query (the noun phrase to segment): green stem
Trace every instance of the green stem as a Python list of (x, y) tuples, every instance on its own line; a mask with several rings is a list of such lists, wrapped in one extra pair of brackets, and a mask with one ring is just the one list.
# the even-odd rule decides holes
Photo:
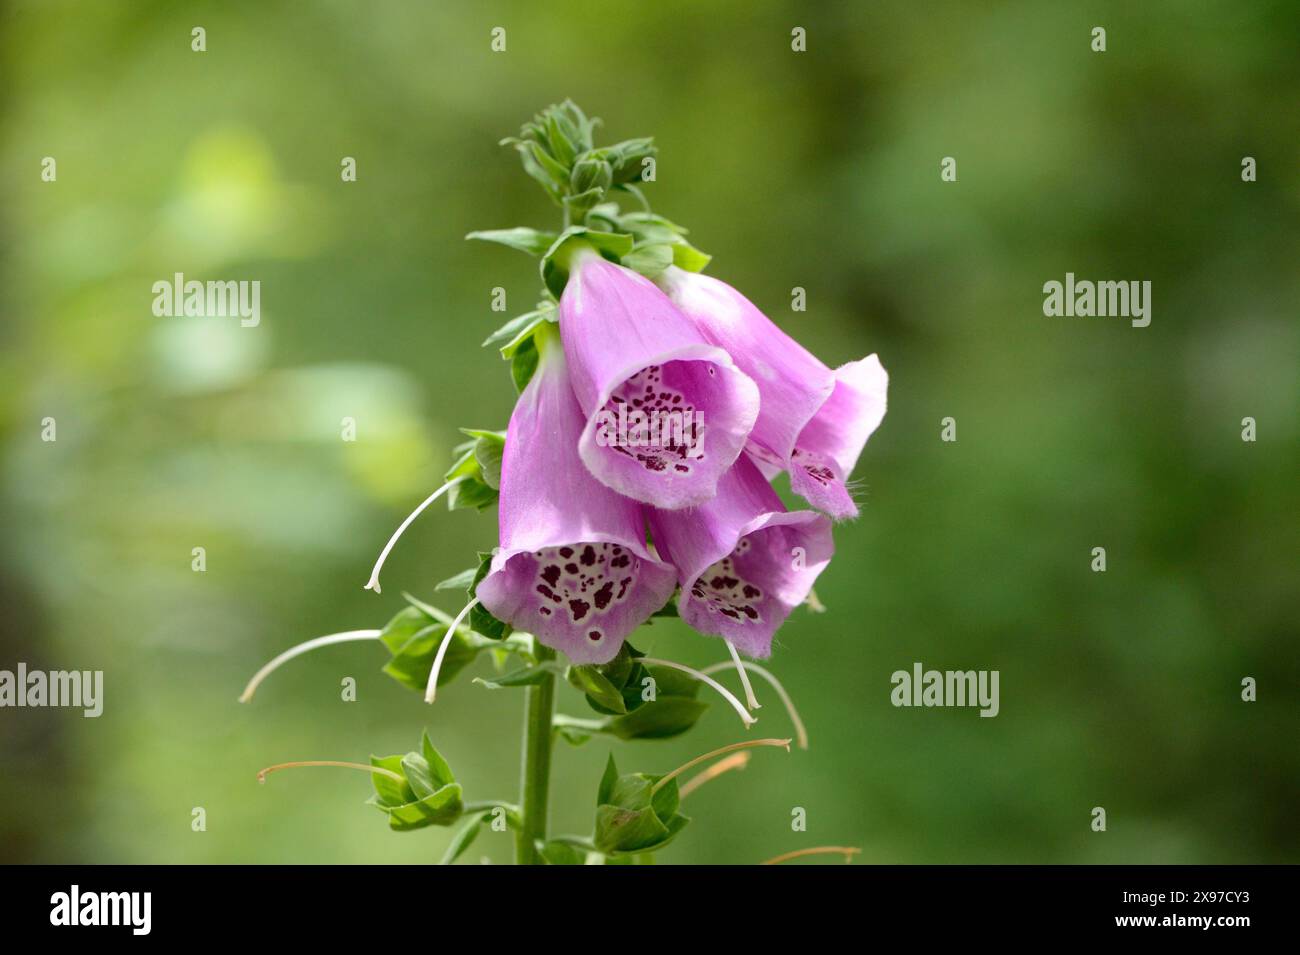
[[(555, 676), (549, 672), (541, 682), (527, 688), (521, 781), (521, 802), (522, 822), (516, 836), (516, 864), (541, 864), (535, 845), (547, 838), (549, 782), (552, 748), (552, 725), (555, 697)], [(539, 664), (556, 659), (554, 651), (537, 642), (534, 655)]]

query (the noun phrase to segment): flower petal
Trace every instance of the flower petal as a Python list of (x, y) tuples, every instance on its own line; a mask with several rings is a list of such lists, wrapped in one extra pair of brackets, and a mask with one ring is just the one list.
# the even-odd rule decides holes
[[(759, 411), (759, 390), (724, 350), (708, 343), (696, 328), (653, 283), (634, 272), (607, 261), (591, 250), (576, 252), (560, 305), (562, 336), (574, 392), (587, 419), (577, 446), (584, 464), (602, 483), (628, 497), (662, 508), (675, 509), (694, 505), (713, 497), (719, 479), (743, 451)], [(629, 419), (639, 415), (646, 426), (639, 428)]]
[(741, 293), (724, 282), (703, 274), (687, 272), (674, 266), (667, 269), (658, 280), (672, 302), (695, 323), (705, 339), (727, 351), (740, 369), (755, 381), (761, 396), (760, 410), (750, 438), (783, 462), (789, 460), (800, 433), (831, 395), (835, 385), (835, 373), (777, 326)]
[(699, 632), (722, 636), (747, 655), (759, 658), (770, 656), (773, 634), (794, 608), (805, 600), (814, 582), (834, 554), (830, 519), (811, 511), (788, 512), (749, 457), (742, 457), (720, 482), (716, 498), (688, 512), (649, 510), (648, 517), (655, 544), (661, 555), (677, 567), (681, 590), (678, 613)]
[(790, 474), (792, 491), (839, 520), (856, 516), (858, 510), (845, 485), (867, 440), (880, 424), (886, 412), (888, 377), (877, 356), (873, 354), (861, 360), (844, 365), (834, 371), (836, 382), (833, 393), (800, 434), (787, 466)]
[(669, 600), (676, 584), (673, 568), (652, 556), (645, 543), (644, 514), (636, 503), (618, 495), (593, 478), (577, 456), (576, 449), (584, 418), (570, 387), (563, 352), (555, 342), (540, 341), (542, 353), (536, 373), (520, 397), (509, 424), (503, 457), (500, 493), (500, 546), (493, 559), (491, 570), (477, 588), (478, 599), (494, 616), (532, 634), (578, 663), (602, 663), (614, 658), (626, 636)]
[(846, 484), (866, 441), (883, 419), (888, 378), (876, 355), (831, 370), (784, 332), (738, 291), (715, 278), (670, 267), (658, 280), (672, 301), (692, 320), (706, 339), (727, 350), (739, 368), (757, 383), (762, 401), (748, 449), (755, 463), (769, 480), (780, 469), (789, 470), (792, 490), (815, 507), (843, 520), (859, 513)]

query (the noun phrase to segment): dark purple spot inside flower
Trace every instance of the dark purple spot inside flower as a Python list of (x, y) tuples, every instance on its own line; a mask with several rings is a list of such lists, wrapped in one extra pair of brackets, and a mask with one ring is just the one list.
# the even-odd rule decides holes
[(750, 543), (747, 539), (741, 541), (733, 554), (717, 562), (706, 570), (692, 585), (690, 592), (693, 599), (701, 601), (708, 610), (739, 622), (760, 621), (762, 616), (754, 605), (764, 596), (760, 588), (744, 579), (737, 569), (734, 558), (736, 554), (743, 554), (749, 550)]

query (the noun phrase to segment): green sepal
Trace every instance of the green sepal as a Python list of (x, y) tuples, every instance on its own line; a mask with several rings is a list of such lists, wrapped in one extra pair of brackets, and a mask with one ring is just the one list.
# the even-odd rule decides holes
[(448, 510), (464, 508), (485, 509), (496, 504), (498, 497), (500, 462), (504, 446), (505, 433), (478, 429), (459, 429), (472, 439), (453, 448), (456, 461), (444, 475), (444, 481), (460, 480), (447, 491)]
[(371, 765), (396, 773), (401, 777), (400, 782), (385, 774), (373, 773), (371, 778), (375, 791), (369, 802), (388, 815), (390, 828), (396, 831), (409, 831), (433, 825), (450, 825), (463, 815), (462, 791), (446, 762), (425, 733), (422, 737), (421, 751), (386, 757), (371, 757)]
[(476, 677), (473, 681), (490, 689), (525, 687), (539, 684), (551, 675), (563, 675), (564, 667), (560, 664), (552, 662), (546, 662), (522, 667), (501, 676), (493, 678)]
[[(410, 606), (397, 613), (382, 630), (380, 638), (391, 654), (391, 659), (382, 667), (382, 671), (404, 686), (418, 693), (425, 691), (429, 674), (439, 647), (447, 635), (447, 624), (432, 617), (419, 608)], [(439, 675), (438, 686), (448, 684), (475, 659), (484, 646), (463, 630), (458, 630), (448, 646)]]
[[(479, 551), (478, 556), (478, 566), (463, 570), (454, 576), (438, 582), (433, 590), (464, 590), (468, 599), (473, 600), (478, 594), (478, 585), (491, 571), (491, 553)], [(475, 604), (469, 613), (469, 629), (495, 642), (510, 636), (513, 631), (512, 626), (496, 619), (482, 604)]]
[(652, 703), (648, 703), (630, 713), (609, 719), (605, 733), (624, 740), (641, 739), (666, 739), (682, 734), (693, 727), (708, 708), (708, 704), (696, 699), (680, 696), (662, 696)]
[(472, 451), (478, 470), (478, 478), (494, 491), (499, 491), (500, 483), (500, 475), (506, 435), (505, 431), (493, 431), (478, 429), (460, 428), (461, 432), (474, 440)]
[(645, 158), (657, 155), (657, 150), (652, 137), (642, 137), (623, 141), (608, 147), (593, 150), (593, 154), (605, 159), (611, 166), (613, 182), (617, 184), (629, 183), (640, 179), (642, 175), (642, 162)]
[(558, 322), (558, 313), (555, 303), (540, 303), (537, 309), (516, 317), (505, 323), (482, 343), (483, 347), (498, 345), (503, 359), (511, 359), (520, 348), (531, 340), (539, 325), (544, 321)]
[[(617, 216), (616, 223), (618, 229), (627, 231), (636, 237), (638, 250), (644, 245), (655, 246), (653, 252), (647, 250), (645, 254), (639, 257), (634, 253), (631, 264), (625, 257), (623, 264), (653, 278), (670, 264), (687, 271), (702, 272), (711, 260), (711, 256), (694, 247), (684, 237), (689, 230), (663, 217), (649, 212), (631, 212)], [(665, 252), (657, 247), (661, 245), (667, 246), (668, 262), (663, 262)], [(639, 266), (644, 259), (650, 271)]]
[(593, 189), (603, 192), (612, 186), (612, 169), (610, 163), (600, 157), (588, 154), (578, 159), (574, 164), (570, 178), (570, 191), (575, 196)]
[(651, 614), (651, 618), (676, 618), (680, 616), (677, 600), (677, 593), (675, 593), (673, 598), (663, 607)]
[(578, 244), (585, 244), (594, 248), (604, 257), (617, 261), (632, 251), (635, 241), (632, 235), (624, 233), (599, 231), (582, 226), (572, 226), (560, 235), (542, 258), (540, 265), (541, 277), (547, 288), (557, 299), (562, 295), (568, 276), (568, 258)]
[(588, 210), (600, 203), (605, 195), (605, 189), (594, 187), (581, 193), (563, 197), (563, 204), (574, 220), (582, 221)]
[(558, 237), (557, 233), (522, 227), (493, 230), (479, 230), (468, 233), (465, 239), (484, 241), (500, 244), (536, 256), (541, 256), (550, 248)]
[(655, 792), (654, 786), (663, 776), (637, 773), (620, 775), (611, 753), (598, 790), (594, 842), (596, 849), (607, 856), (616, 857), (655, 851), (668, 845), (690, 820), (679, 812), (680, 798), (676, 779), (670, 780)]
[(674, 262), (673, 246), (668, 243), (650, 243), (639, 245), (622, 260), (622, 265), (652, 280), (657, 277)]
[[(380, 639), (392, 657), (381, 670), (407, 688), (421, 694), (426, 690), (428, 676), (439, 648), (446, 636), (452, 617), (406, 593), (409, 606), (398, 612), (381, 630)], [(448, 645), (439, 674), (438, 686), (447, 685), (485, 650), (517, 655), (528, 664), (534, 662), (526, 644), (489, 637), (475, 631), (466, 623), (459, 627)], [(462, 589), (473, 586), (473, 578), (463, 574), (442, 583), (459, 583)], [(467, 573), (477, 574), (477, 569)]]
[[(472, 630), (492, 640), (501, 640), (509, 636), (514, 631), (510, 625), (497, 619), (480, 603), (476, 603), (470, 612), (468, 621)], [(467, 595), (471, 600), (476, 598), (477, 585), (491, 572), (492, 554), (480, 552), (479, 555), (480, 563), (470, 586), (467, 591)]]
[(698, 249), (682, 238), (672, 244), (673, 265), (685, 271), (697, 273), (705, 270), (711, 260), (712, 256)]
[(437, 583), (434, 588), (436, 591), (449, 590), (467, 590), (473, 586), (474, 579), (478, 571), (477, 565)]
[(569, 667), (566, 677), (570, 684), (584, 693), (591, 708), (602, 714), (623, 714), (629, 711), (622, 690), (622, 683), (616, 684), (604, 670), (612, 664), (604, 665), (577, 665)]
[(532, 158), (542, 170), (544, 170), (551, 182), (555, 183), (561, 192), (567, 189), (570, 177), (569, 163), (571, 158), (566, 162), (553, 157), (547, 150), (537, 143), (530, 143), (529, 147)]
[(557, 722), (553, 724), (553, 732), (571, 746), (578, 747), (590, 741), (594, 733), (603, 731), (599, 729), (589, 729), (584, 726), (579, 726)]
[(474, 815), (470, 816), (465, 826), (456, 833), (440, 861), (440, 865), (452, 865), (460, 856), (465, 853), (478, 836), (482, 826), (491, 815), (491, 811), (484, 811)]
[(511, 377), (517, 392), (521, 394), (528, 384), (536, 370), (539, 358), (539, 354), (534, 339), (531, 335), (516, 349), (511, 358)]
[[(557, 726), (557, 730), (569, 742), (578, 745), (597, 733), (623, 739), (661, 739), (679, 735), (694, 726), (709, 706), (698, 700), (699, 683), (687, 674), (672, 668), (644, 664), (639, 660), (643, 655), (626, 641), (613, 661), (603, 665), (572, 666), (567, 673), (568, 682), (585, 693), (588, 706), (604, 717), (600, 720), (576, 721), (579, 725)], [(646, 699), (647, 678), (653, 682), (653, 699)]]
[(552, 841), (538, 844), (537, 850), (546, 865), (585, 865), (587, 857), (587, 853), (580, 849), (567, 843)]

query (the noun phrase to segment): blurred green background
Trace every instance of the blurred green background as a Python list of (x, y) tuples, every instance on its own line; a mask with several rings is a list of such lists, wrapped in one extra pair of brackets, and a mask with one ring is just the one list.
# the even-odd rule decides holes
[[(606, 122), (600, 141), (654, 134), (661, 150), (651, 201), (715, 256), (710, 272), (736, 285), (831, 365), (877, 351), (891, 374), (890, 412), (859, 463), (864, 515), (836, 532), (839, 555), (817, 588), (828, 613), (797, 612), (780, 634), (773, 664), (800, 706), (813, 741), (809, 752), (757, 751), (747, 771), (718, 778), (685, 803), (694, 821), (661, 862), (747, 862), (821, 843), (860, 845), (866, 862), (1300, 862), (1297, 515), (1300, 10), (1294, 3), (712, 3), (6, 2), (0, 6), (3, 362), (0, 367), (3, 667), (104, 669), (105, 714), (95, 721), (69, 710), (0, 710), (0, 854), (6, 862), (420, 862), (438, 859), (449, 832), (389, 833), (361, 774), (304, 769), (255, 784), (255, 770), (274, 761), (406, 752), (426, 726), (474, 798), (514, 797), (523, 694), (455, 682), (432, 709), (378, 671), (387, 656), (374, 643), (332, 647), (286, 666), (244, 707), (235, 700), (247, 677), (278, 650), (318, 634), (376, 626), (496, 542), (494, 514), (430, 509), (388, 561), (383, 597), (361, 590), (377, 552), (397, 522), (440, 480), (459, 426), (504, 427), (514, 400), (505, 364), (478, 345), (503, 317), (489, 310), (491, 288), (505, 287), (513, 315), (537, 299), (536, 267), (514, 251), (462, 241), (470, 229), (556, 224), (557, 212), (498, 141), (544, 105), (569, 96)], [(912, 665), (1001, 670), (1001, 714), (891, 707), (889, 675)], [(1043, 317), (1041, 286), (1065, 275), (1153, 282), (1153, 323)], [(173, 276), (262, 281), (262, 322), (153, 317), (151, 285)], [(606, 742), (557, 749), (552, 829), (589, 832)], [(742, 735), (732, 712), (716, 704), (693, 733), (668, 743), (614, 744), (622, 768), (660, 772)], [(642, 649), (699, 666), (722, 659), (721, 645), (671, 621), (637, 639)], [(508, 861), (510, 839), (487, 832), (468, 858)], [(771, 693), (754, 733), (785, 735), (788, 722)], [(357, 157), (358, 182), (340, 182), (341, 157)], [(940, 182), (941, 157), (958, 159), (958, 182)], [(1108, 832), (1089, 831), (1091, 807), (1107, 808)], [(1092, 547), (1107, 547), (1108, 572), (1089, 571)], [(575, 691), (561, 689), (562, 710), (587, 715)], [(1259, 702), (1240, 701), (1242, 677), (1258, 679)], [(191, 27), (207, 29), (207, 53), (190, 52)], [(807, 28), (807, 53), (790, 51), (791, 27)], [(1258, 182), (1240, 180), (1242, 156), (1258, 160)], [(492, 27), (507, 28), (507, 52), (490, 52)], [(807, 288), (808, 311), (789, 310), (793, 286)], [(359, 701), (340, 701), (343, 677), (357, 678)], [(1089, 49), (1095, 25), (1108, 29), (1108, 52)], [(939, 441), (944, 416), (957, 419), (957, 443)], [(1258, 442), (1240, 440), (1242, 417), (1258, 420)], [(357, 419), (358, 441), (339, 440), (343, 416)], [(207, 573), (190, 571), (194, 546), (207, 548)], [(808, 832), (791, 832), (792, 808), (807, 809)], [(57, 158), (57, 182), (41, 181), (42, 157)], [(44, 417), (57, 419), (57, 442), (40, 441)], [(195, 806), (207, 810), (207, 832), (190, 831)]]

